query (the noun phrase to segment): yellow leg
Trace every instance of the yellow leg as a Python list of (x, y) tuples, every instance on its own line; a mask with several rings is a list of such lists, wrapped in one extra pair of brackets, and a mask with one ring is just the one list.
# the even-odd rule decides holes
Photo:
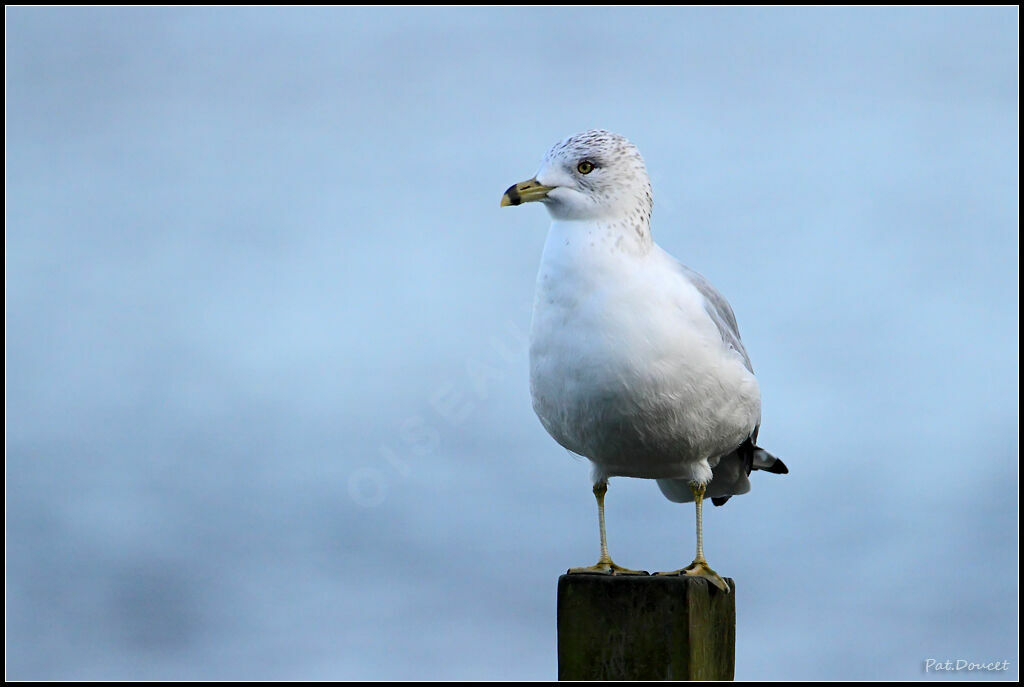
[(648, 575), (646, 571), (637, 571), (624, 568), (613, 562), (608, 552), (605, 521), (604, 498), (607, 491), (607, 482), (603, 480), (594, 485), (593, 491), (598, 503), (598, 509), (601, 544), (601, 556), (597, 564), (587, 567), (572, 568), (567, 571), (571, 574), (582, 573), (620, 574), (627, 575)]
[(702, 503), (705, 492), (706, 486), (692, 481), (690, 488), (695, 497), (697, 532), (697, 551), (696, 556), (692, 563), (684, 568), (670, 572), (660, 572), (655, 575), (682, 575), (702, 577), (727, 594), (730, 590), (728, 585), (723, 578), (710, 568), (704, 556), (702, 530)]

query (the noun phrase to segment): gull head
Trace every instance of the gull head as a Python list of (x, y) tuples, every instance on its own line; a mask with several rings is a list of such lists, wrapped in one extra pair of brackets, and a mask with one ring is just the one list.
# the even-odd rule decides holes
[(605, 130), (595, 129), (573, 135), (554, 145), (546, 154), (537, 173), (533, 178), (509, 187), (502, 198), (501, 207), (536, 201), (544, 203), (553, 218), (561, 220), (577, 220), (649, 223), (652, 205), (651, 186), (643, 159), (638, 149), (623, 136)]

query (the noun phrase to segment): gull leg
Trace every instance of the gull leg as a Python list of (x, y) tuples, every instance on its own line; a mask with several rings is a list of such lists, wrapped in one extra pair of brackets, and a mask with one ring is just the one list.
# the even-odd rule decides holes
[(645, 571), (637, 571), (624, 568), (613, 562), (608, 552), (605, 522), (604, 499), (607, 489), (607, 480), (601, 480), (594, 485), (593, 492), (597, 500), (598, 508), (601, 544), (601, 556), (597, 564), (587, 567), (572, 568), (567, 571), (571, 574), (582, 573), (592, 573), (634, 575), (647, 575)]
[(702, 530), (702, 503), (706, 487), (702, 484), (691, 482), (690, 487), (695, 498), (696, 510), (697, 538), (697, 551), (696, 556), (692, 563), (684, 568), (675, 571), (654, 573), (658, 575), (682, 575), (702, 577), (727, 594), (730, 590), (728, 585), (723, 578), (710, 568), (704, 556)]

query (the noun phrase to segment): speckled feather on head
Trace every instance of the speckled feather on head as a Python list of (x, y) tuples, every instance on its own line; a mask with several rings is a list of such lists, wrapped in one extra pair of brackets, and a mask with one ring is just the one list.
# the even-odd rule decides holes
[[(603, 129), (593, 129), (567, 137), (553, 146), (546, 154), (541, 168), (561, 166), (571, 169), (584, 160), (594, 163), (594, 171), (586, 175), (576, 174), (576, 180), (578, 185), (603, 206), (621, 206), (625, 215), (623, 219), (631, 222), (638, 233), (649, 238), (650, 234), (650, 222), (653, 204), (653, 195), (645, 163), (639, 149), (623, 136)], [(542, 171), (537, 174), (538, 180), (543, 182)]]

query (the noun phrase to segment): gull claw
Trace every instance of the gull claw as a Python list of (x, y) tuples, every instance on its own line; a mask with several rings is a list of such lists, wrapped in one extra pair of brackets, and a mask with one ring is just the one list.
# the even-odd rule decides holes
[(649, 572), (628, 569), (618, 565), (610, 560), (602, 560), (592, 566), (571, 568), (566, 572), (569, 574), (588, 574), (627, 575), (649, 575)]
[(661, 576), (684, 576), (700, 577), (705, 579), (724, 593), (730, 593), (730, 588), (727, 582), (717, 573), (709, 567), (706, 561), (702, 560), (696, 560), (684, 568), (675, 571), (667, 572), (658, 572), (654, 575)]

